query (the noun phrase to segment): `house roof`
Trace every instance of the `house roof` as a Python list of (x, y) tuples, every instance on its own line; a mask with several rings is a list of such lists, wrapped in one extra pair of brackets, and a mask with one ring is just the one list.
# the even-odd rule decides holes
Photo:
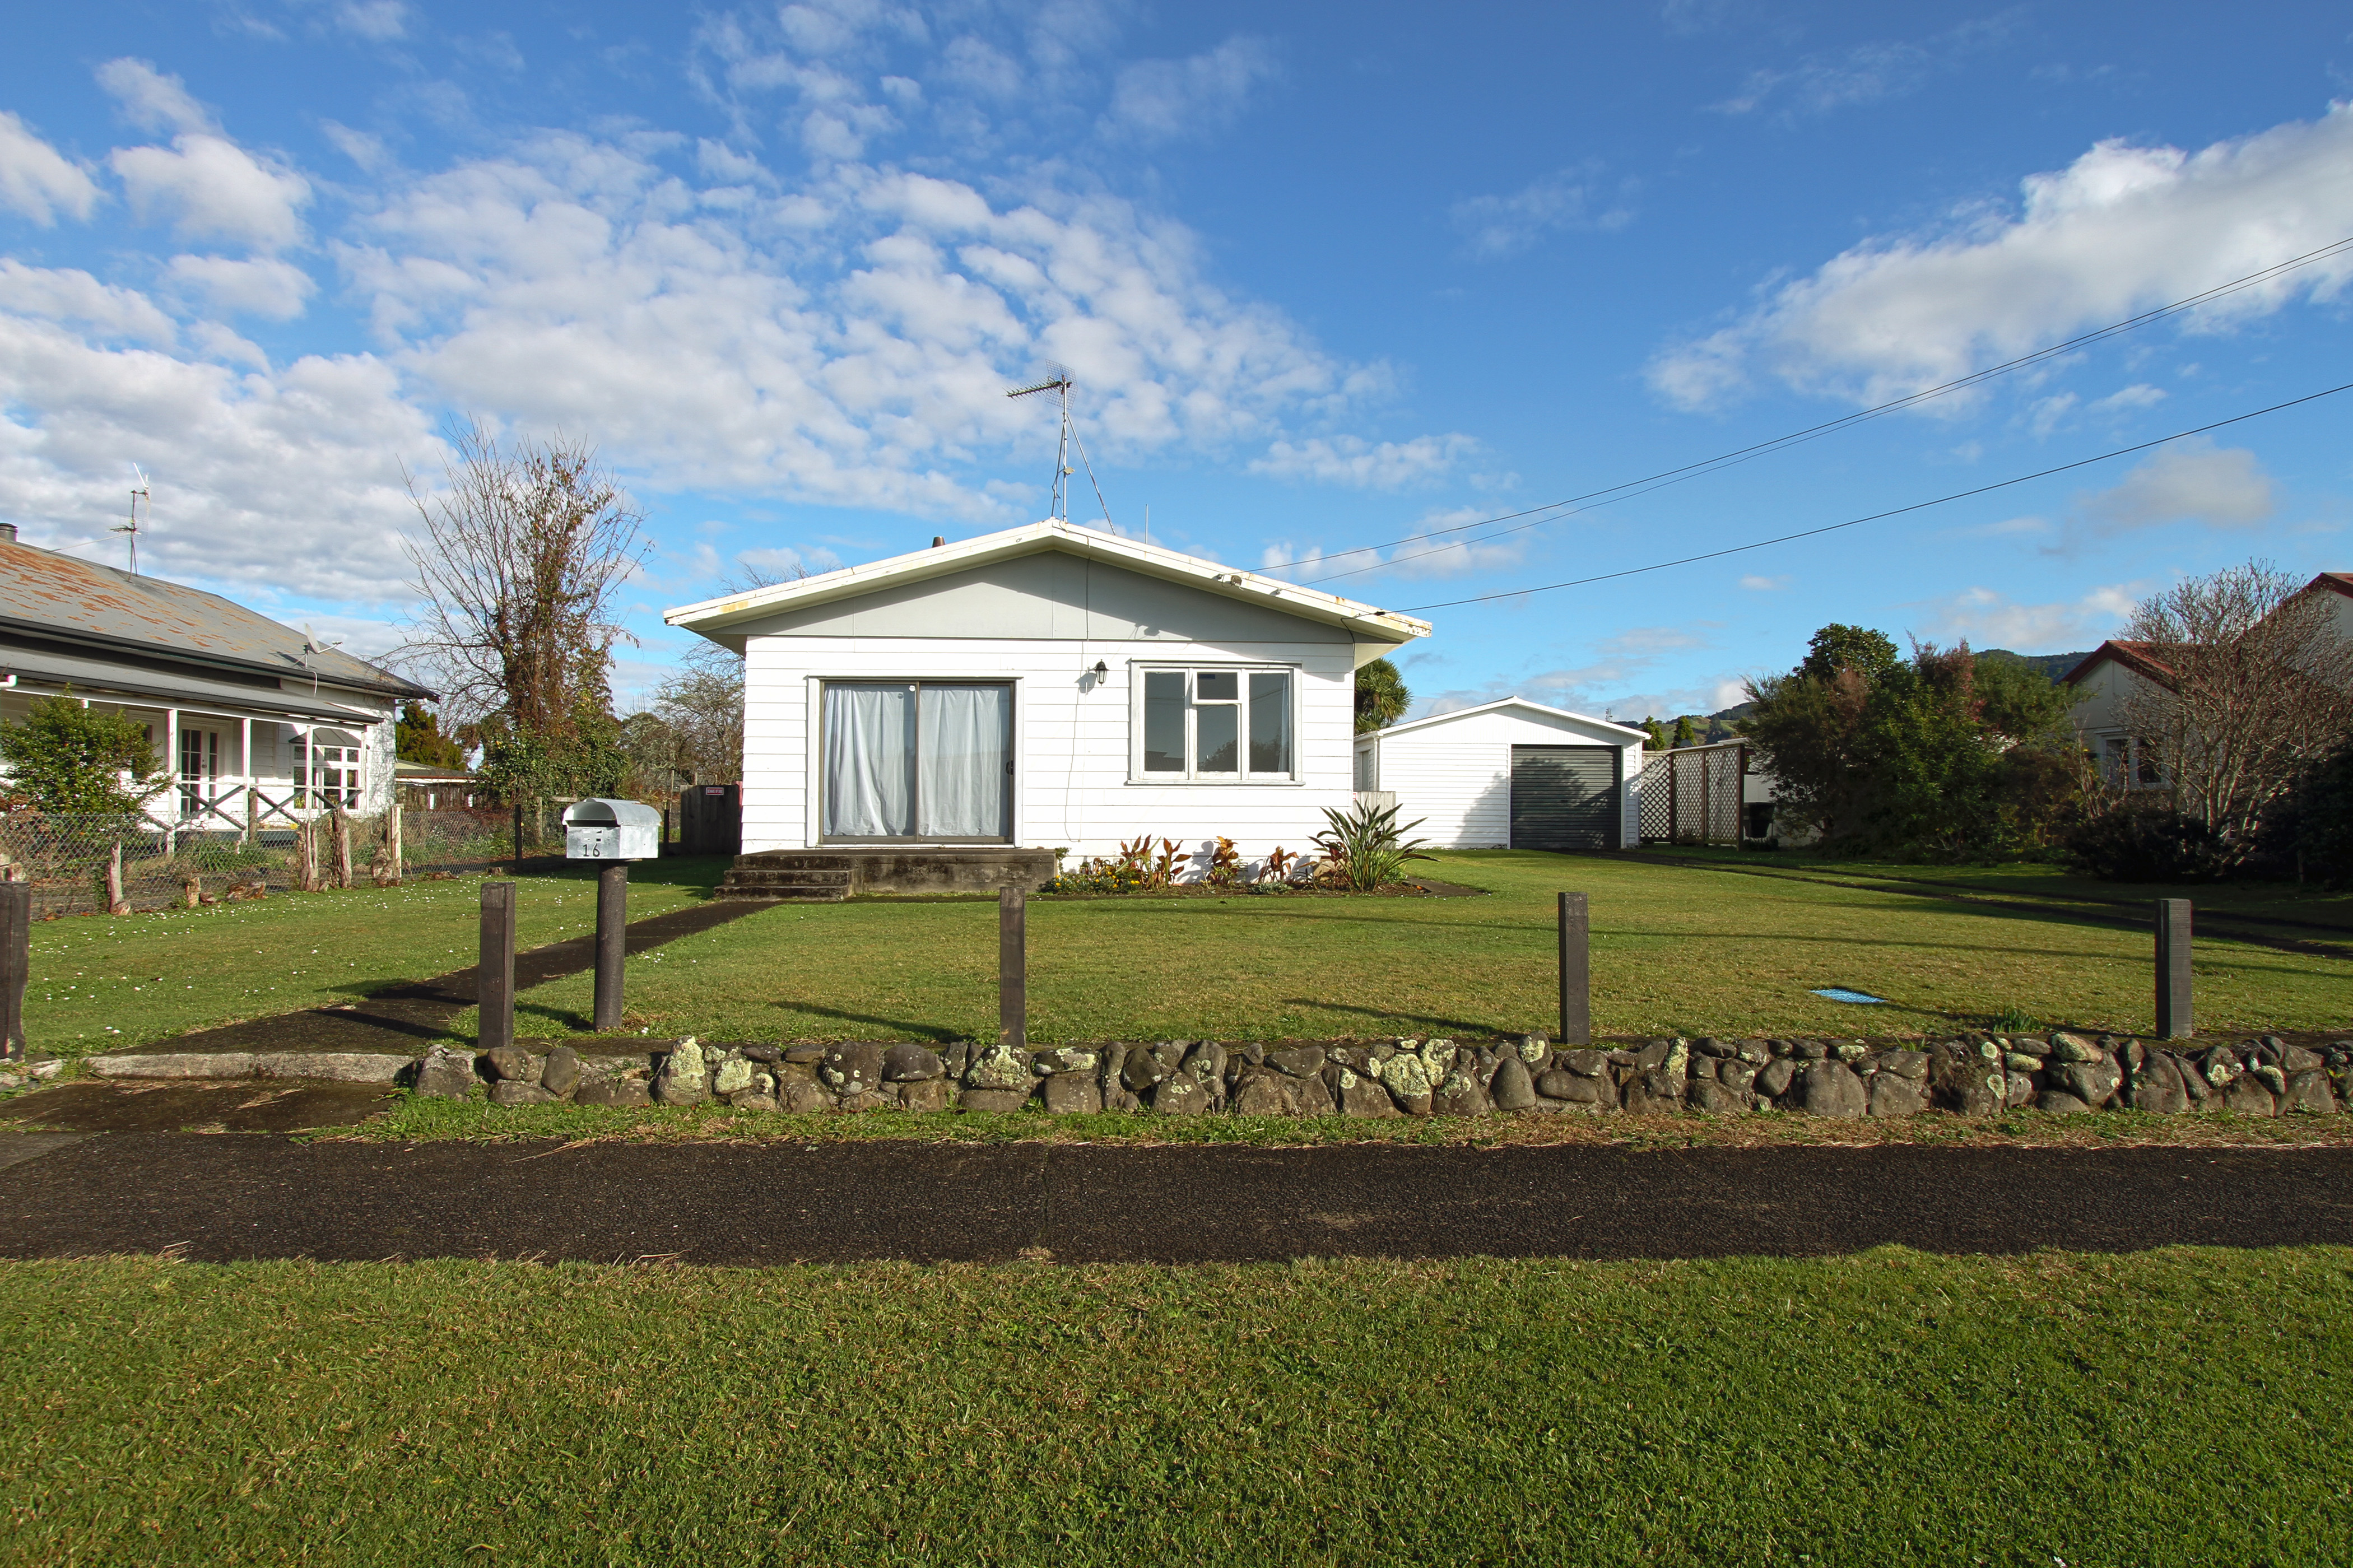
[(1365, 741), (1417, 731), (1477, 715), (1510, 709), (1518, 709), (1551, 719), (1567, 720), (1599, 730), (1613, 731), (1630, 740), (1648, 741), (1648, 733), (1643, 730), (1532, 701), (1524, 698), (1513, 697), (1464, 709), (1460, 709), (1391, 726), (1356, 738)]
[(337, 648), (304, 655), (305, 635), (217, 595), (155, 577), (132, 574), (0, 538), (0, 632), (43, 637), (77, 646), (86, 658), (118, 650), (181, 664), (273, 676), (307, 684), (312, 680), (401, 697), (432, 697), (427, 689)]
[(2062, 684), (2076, 684), (2085, 679), (2103, 662), (2113, 661), (2147, 679), (2168, 684), (2174, 679), (2173, 670), (2152, 656), (2153, 643), (2112, 639), (2103, 643), (2062, 678)]
[(1044, 551), (1060, 551), (1226, 597), (1268, 605), (1295, 616), (1346, 628), (1362, 640), (1401, 644), (1430, 633), (1430, 623), (1303, 586), (1110, 533), (1050, 520), (791, 582), (670, 609), (664, 613), (668, 624), (709, 635), (790, 608), (808, 607)]
[(2303, 591), (2328, 590), (2353, 599), (2353, 574), (2326, 572), (2318, 574)]

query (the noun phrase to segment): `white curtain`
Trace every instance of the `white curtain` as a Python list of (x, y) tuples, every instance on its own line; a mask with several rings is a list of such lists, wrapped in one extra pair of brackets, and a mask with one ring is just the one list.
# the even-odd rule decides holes
[(1001, 838), (1007, 834), (1006, 809), (1010, 734), (1010, 688), (1000, 685), (948, 685), (925, 682), (920, 696), (920, 733), (917, 747), (921, 834), (928, 837)]
[(915, 693), (911, 685), (827, 683), (823, 694), (825, 794), (823, 833), (838, 837), (902, 837), (913, 836)]

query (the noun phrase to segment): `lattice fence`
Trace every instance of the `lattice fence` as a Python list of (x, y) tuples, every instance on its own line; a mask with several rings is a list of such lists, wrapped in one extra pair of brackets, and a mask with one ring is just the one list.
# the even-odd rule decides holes
[(1649, 753), (1641, 774), (1641, 837), (1644, 842), (1739, 844), (1743, 832), (1743, 780), (1746, 770), (1747, 747), (1737, 742)]

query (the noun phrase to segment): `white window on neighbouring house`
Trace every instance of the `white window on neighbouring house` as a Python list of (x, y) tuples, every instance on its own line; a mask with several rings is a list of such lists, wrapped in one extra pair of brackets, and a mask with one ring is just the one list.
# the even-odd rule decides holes
[(2100, 758), (2101, 773), (2105, 781), (2113, 787), (2130, 788), (2154, 788), (2163, 784), (2163, 776), (2154, 759), (2130, 737), (2110, 736), (2103, 740)]
[(306, 735), (297, 732), (293, 743), (292, 782), (302, 804), (354, 810), (360, 805), (363, 783), (361, 770), (362, 750), (355, 738), (339, 731), (322, 729)]
[(1137, 671), (1132, 773), (1133, 782), (1290, 782), (1296, 778), (1296, 671), (1285, 668), (1142, 667)]

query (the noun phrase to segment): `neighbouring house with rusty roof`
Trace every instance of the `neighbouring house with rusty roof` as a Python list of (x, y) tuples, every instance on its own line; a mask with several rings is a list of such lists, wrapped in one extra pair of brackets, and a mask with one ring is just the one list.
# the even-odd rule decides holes
[(64, 694), (96, 707), (120, 710), (148, 727), (160, 760), (179, 780), (151, 808), (159, 820), (194, 826), (243, 826), (257, 816), (284, 817), (335, 807), (368, 816), (389, 803), (395, 781), (395, 719), (400, 702), (434, 695), (420, 686), (211, 593), (151, 576), (137, 575), (18, 542), (14, 526), (0, 524), (0, 718), (22, 719), (37, 696)]
[[(2142, 756), (2139, 742), (2122, 721), (2123, 707), (2132, 694), (2150, 682), (2168, 686), (2174, 678), (2156, 644), (2114, 638), (2102, 644), (2061, 679), (2078, 692), (2072, 717), (2084, 744), (2096, 758), (2107, 782), (2130, 788), (2155, 787), (2163, 782), (2154, 759)], [(2353, 641), (2353, 574), (2322, 573), (2298, 595), (2330, 595), (2337, 636)]]

